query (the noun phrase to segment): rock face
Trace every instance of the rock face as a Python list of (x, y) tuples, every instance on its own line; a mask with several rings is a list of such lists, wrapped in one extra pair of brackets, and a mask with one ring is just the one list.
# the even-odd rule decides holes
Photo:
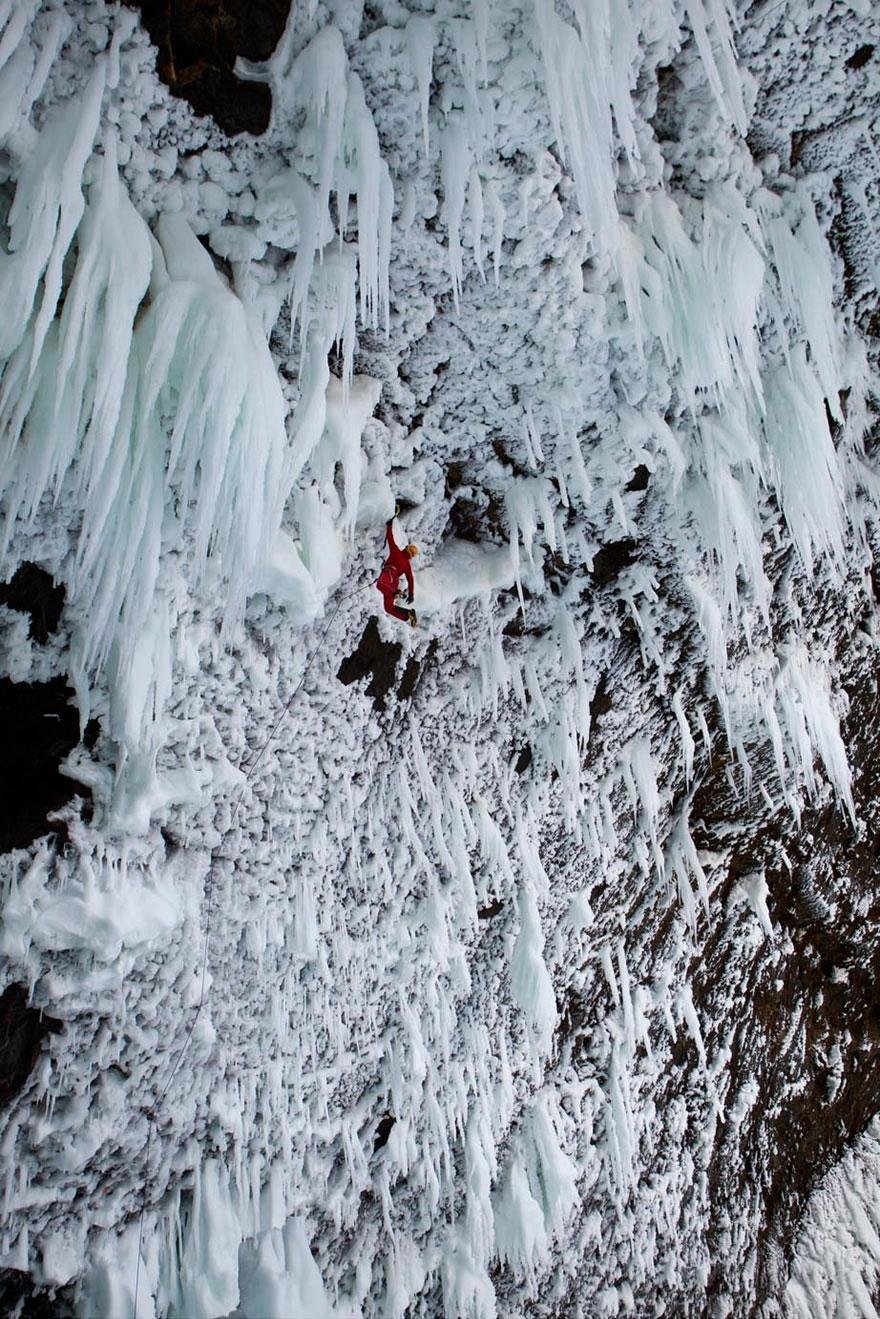
[(16, 571), (8, 583), (0, 584), (0, 605), (29, 615), (29, 637), (42, 645), (56, 632), (64, 605), (65, 592), (63, 587), (56, 584), (48, 573), (35, 564), (23, 563)]
[(0, 1271), (0, 1303), (4, 1308), (4, 1312), (22, 1319), (73, 1319), (75, 1312), (68, 1300), (55, 1292), (34, 1287), (27, 1274), (21, 1270), (5, 1269)]
[[(0, 821), (0, 851), (29, 846), (32, 841), (60, 827), (47, 818), (70, 801), (76, 789), (60, 769), (60, 763), (79, 742), (79, 719), (74, 703), (74, 692), (62, 675), (43, 682), (19, 682), (0, 677), (0, 721), (4, 732), (0, 748), (0, 788), (5, 808)], [(50, 574), (35, 564), (24, 562), (6, 584), (0, 584), (0, 605), (28, 617), (28, 638), (43, 647), (57, 631), (64, 605), (65, 589), (54, 582)]]
[(79, 719), (72, 701), (74, 693), (64, 678), (56, 678), (44, 683), (15, 683), (0, 678), (0, 711), (4, 732), (0, 762), (0, 790), (3, 794), (4, 812), (0, 827), (0, 848), (4, 851), (27, 846), (37, 838), (57, 828), (47, 819), (50, 813), (58, 811), (71, 800), (77, 789), (59, 768), (60, 763), (79, 742)]
[(0, 998), (0, 1057), (3, 1067), (0, 1083), (0, 1104), (7, 1105), (24, 1085), (37, 1061), (43, 1038), (62, 1029), (62, 1024), (27, 1006), (27, 992), (24, 986), (14, 984), (7, 987)]
[[(722, 4), (396, 4), (240, 8), (229, 3), (141, 4), (142, 19), (95, 0), (83, 25), (48, 4), (4, 26), (0, 132), (9, 159), (0, 324), (0, 691), (6, 778), (0, 881), (9, 1089), (1, 1115), (0, 1287), (36, 1306), (54, 1289), (81, 1314), (459, 1316), (816, 1316), (871, 1312), (880, 1228), (878, 783), (877, 182), (865, 147), (880, 92), (880, 18), (861, 3), (751, 5), (735, 33)], [(397, 503), (401, 534), (418, 542), (414, 632), (378, 612), (376, 546)], [(258, 82), (235, 79), (235, 57), (266, 62)], [(62, 789), (61, 758), (91, 798)], [(62, 835), (46, 842), (46, 813), (60, 806)]]
[(280, 39), (289, 11), (288, 0), (263, 0), (256, 5), (246, 0), (125, 0), (141, 14), (143, 24), (158, 50), (157, 73), (172, 92), (188, 102), (198, 116), (211, 116), (225, 133), (231, 136), (243, 133), (259, 135), (268, 127), (271, 110), (271, 93), (264, 83), (241, 80), (233, 70), (239, 55), (254, 63), (268, 59)]

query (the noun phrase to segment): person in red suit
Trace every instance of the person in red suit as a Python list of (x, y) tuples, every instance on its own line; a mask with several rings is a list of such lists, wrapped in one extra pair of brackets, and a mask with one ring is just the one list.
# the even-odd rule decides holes
[(408, 543), (403, 549), (395, 543), (392, 528), (393, 518), (386, 523), (386, 543), (388, 547), (388, 555), (376, 584), (383, 597), (385, 612), (413, 627), (417, 624), (416, 614), (414, 610), (401, 608), (396, 601), (401, 592), (401, 578), (405, 577), (408, 589), (407, 602), (412, 605), (414, 598), (414, 582), (411, 559), (418, 554), (418, 546)]

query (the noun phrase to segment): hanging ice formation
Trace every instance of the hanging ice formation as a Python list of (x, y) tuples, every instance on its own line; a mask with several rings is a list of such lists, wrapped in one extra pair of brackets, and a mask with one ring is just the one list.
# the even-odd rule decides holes
[[(36, 70), (26, 28), (34, 5), (9, 19), (3, 41), (17, 52), (7, 67), (21, 82), (19, 117), (7, 130), (25, 146), (9, 218), (9, 243), (0, 268), (0, 287), (7, 311), (1, 343), (0, 420), (4, 482), (2, 552), (21, 526), (32, 528), (62, 496), (83, 511), (78, 544), (67, 574), (71, 608), (80, 622), (72, 658), (83, 726), (90, 714), (90, 687), (105, 674), (111, 689), (111, 732), (141, 781), (163, 740), (161, 717), (171, 686), (172, 639), (186, 590), (200, 600), (222, 591), (225, 638), (235, 635), (257, 570), (273, 553), (286, 500), (324, 431), (328, 349), (338, 341), (350, 382), (357, 294), (364, 325), (387, 324), (391, 186), (359, 80), (349, 71), (339, 34), (325, 28), (288, 70), (282, 45), (276, 87), (279, 114), (307, 114), (296, 169), (273, 180), (269, 198), (283, 189), (297, 219), (298, 239), (290, 286), (291, 336), (298, 323), (301, 348), (301, 400), (288, 436), (278, 374), (256, 316), (226, 283), (180, 213), (163, 215), (151, 234), (118, 178), (114, 131), (100, 129), (102, 98), (118, 84), (118, 46), (132, 30), (131, 16), (120, 20), (109, 53), (99, 58), (83, 93), (53, 111), (34, 142), (20, 126), (39, 90), (63, 29), (60, 14), (49, 27)], [(345, 481), (352, 529), (361, 474), (359, 457)], [(350, 193), (358, 202), (358, 245), (346, 246)], [(339, 218), (337, 244), (329, 246), (331, 189)], [(329, 534), (320, 523), (311, 530), (318, 543)], [(349, 426), (357, 446), (362, 424)]]

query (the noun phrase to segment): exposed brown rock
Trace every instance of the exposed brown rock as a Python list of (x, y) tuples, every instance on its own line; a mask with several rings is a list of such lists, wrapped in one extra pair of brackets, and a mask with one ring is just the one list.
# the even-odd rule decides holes
[(63, 676), (44, 683), (16, 683), (4, 678), (0, 679), (0, 790), (4, 807), (0, 815), (0, 853), (27, 846), (35, 839), (52, 831), (53, 826), (47, 817), (70, 801), (75, 792), (83, 793), (60, 771), (59, 764), (79, 742), (79, 717), (72, 702), (74, 694)]
[[(853, 792), (861, 827), (856, 834), (843, 811), (832, 805), (805, 811), (798, 829), (787, 810), (762, 813), (740, 832), (729, 863), (727, 903), (739, 878), (759, 869), (766, 875), (770, 916), (778, 936), (750, 961), (738, 960), (730, 922), (718, 919), (694, 975), (694, 996), (702, 1016), (711, 1020), (734, 987), (711, 1044), (718, 1047), (727, 1034), (731, 1051), (730, 1102), (746, 1080), (757, 1085), (757, 1097), (738, 1131), (722, 1125), (709, 1169), (715, 1221), (723, 1222), (725, 1208), (753, 1196), (761, 1204), (756, 1304), (773, 1295), (775, 1262), (791, 1252), (810, 1192), (873, 1120), (880, 1091), (880, 889), (876, 862), (880, 824), (878, 752), (880, 748), (876, 674), (864, 673), (850, 687), (851, 710), (843, 730), (854, 774)], [(743, 822), (727, 783), (724, 754), (711, 764), (695, 799), (693, 835), (697, 846), (712, 849), (730, 821)], [(719, 1240), (713, 1252), (714, 1268), (709, 1293), (731, 1289)]]
[(30, 617), (29, 636), (33, 640), (43, 645), (57, 629), (65, 601), (65, 591), (63, 585), (57, 585), (49, 573), (33, 563), (25, 562), (17, 570), (9, 582), (0, 584), (0, 604), (14, 610), (28, 613)]
[(63, 1029), (63, 1023), (42, 1013), (27, 1004), (27, 991), (23, 985), (13, 984), (8, 986), (0, 997), (0, 1105), (7, 1105), (25, 1084), (38, 1059), (44, 1038)]
[(244, 81), (235, 76), (234, 67), (238, 55), (252, 61), (263, 61), (271, 55), (283, 33), (290, 10), (290, 0), (262, 0), (256, 5), (247, 0), (125, 0), (128, 5), (139, 10), (145, 26), (158, 50), (157, 71), (172, 93), (187, 100), (197, 114), (211, 116), (230, 137), (244, 132), (259, 135), (268, 127), (271, 111), (271, 92), (264, 83)]

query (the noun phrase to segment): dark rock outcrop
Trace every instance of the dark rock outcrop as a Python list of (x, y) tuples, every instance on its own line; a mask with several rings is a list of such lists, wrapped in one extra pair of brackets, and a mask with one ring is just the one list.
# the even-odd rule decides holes
[(283, 32), (290, 10), (290, 0), (263, 0), (255, 5), (246, 0), (125, 0), (134, 8), (139, 9), (146, 29), (158, 49), (157, 72), (173, 94), (187, 100), (198, 115), (210, 115), (230, 137), (245, 132), (257, 135), (267, 130), (271, 113), (271, 92), (266, 84), (238, 79), (233, 71), (238, 55), (252, 61), (263, 61), (271, 55)]
[(45, 644), (49, 637), (56, 632), (65, 602), (65, 591), (63, 585), (57, 585), (49, 573), (33, 563), (25, 562), (17, 570), (9, 582), (0, 584), (0, 604), (12, 610), (29, 613), (30, 617), (29, 637), (40, 644)]
[(396, 1117), (389, 1113), (381, 1118), (378, 1124), (374, 1140), (374, 1153), (386, 1145), (396, 1121)]
[(13, 1269), (0, 1269), (0, 1313), (20, 1319), (73, 1319), (74, 1310), (64, 1295), (36, 1287), (27, 1273)]
[(60, 763), (79, 742), (79, 718), (72, 702), (74, 694), (65, 678), (60, 676), (43, 683), (16, 683), (6, 678), (0, 679), (0, 789), (4, 805), (0, 818), (0, 853), (25, 846), (51, 830), (48, 815), (64, 806), (74, 794), (73, 784), (59, 768)]
[(627, 567), (634, 561), (636, 544), (634, 540), (628, 538), (620, 541), (606, 543), (599, 548), (594, 557), (591, 575), (593, 582), (598, 586), (607, 586)]
[(27, 989), (21, 984), (10, 984), (0, 996), (0, 1105), (7, 1105), (23, 1087), (36, 1063), (45, 1037), (63, 1029), (63, 1023), (27, 1005)]

